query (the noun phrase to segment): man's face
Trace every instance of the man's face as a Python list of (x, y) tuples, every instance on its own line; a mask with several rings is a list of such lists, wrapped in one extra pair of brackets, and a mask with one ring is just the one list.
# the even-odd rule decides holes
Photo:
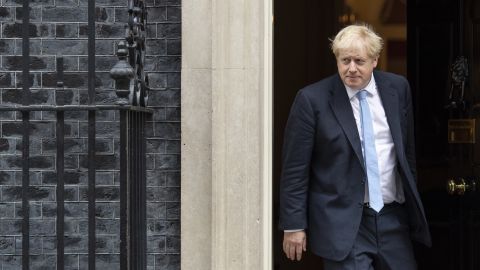
[(337, 65), (339, 74), (344, 84), (353, 89), (356, 90), (362, 89), (367, 86), (371, 78), (373, 71), (377, 64), (377, 58), (372, 58), (368, 56), (365, 49), (361, 50), (357, 49), (353, 49), (349, 50), (340, 51), (340, 52), (337, 58)]

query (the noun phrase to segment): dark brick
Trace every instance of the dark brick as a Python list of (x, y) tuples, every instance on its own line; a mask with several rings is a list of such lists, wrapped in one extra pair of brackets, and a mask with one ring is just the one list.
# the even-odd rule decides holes
[(151, 72), (147, 74), (149, 79), (149, 84), (150, 88), (163, 88), (167, 87), (167, 74), (163, 73)]
[[(41, 44), (42, 41), (39, 39), (30, 39), (29, 41), (30, 55), (40, 55), (42, 47)], [(17, 55), (22, 55), (23, 51), (22, 45), (23, 47), (23, 40), (21, 39), (15, 39), (15, 50), (14, 54)]]
[[(29, 217), (32, 218), (41, 218), (42, 216), (42, 204), (38, 203), (34, 203), (30, 202), (29, 207)], [(21, 218), (23, 218), (23, 211), (22, 204), (20, 203), (16, 203), (15, 206), (15, 213), (16, 217)]]
[(150, 235), (166, 235), (175, 236), (180, 235), (180, 223), (177, 221), (166, 221), (154, 219), (148, 219), (147, 222), (147, 233)]
[(86, 55), (88, 51), (87, 50), (87, 40), (69, 39), (63, 40), (43, 40), (43, 46), (42, 50), (43, 54), (55, 55), (59, 54), (66, 55)]
[[(44, 187), (30, 186), (28, 189), (28, 195), (31, 201), (53, 201), (55, 198), (55, 188), (49, 187)], [(22, 186), (4, 186), (2, 189), (2, 201), (7, 202), (15, 201), (16, 202), (20, 202), (22, 198), (21, 194)]]
[(87, 12), (86, 8), (80, 7), (82, 8), (76, 7), (52, 7), (48, 6), (43, 8), (43, 22), (87, 22)]
[[(29, 18), (30, 22), (37, 22), (41, 21), (41, 8), (37, 6), (38, 7), (29, 7)], [(16, 17), (16, 21), (22, 21), (23, 19), (23, 7), (16, 7), (15, 9)]]
[(128, 21), (128, 9), (126, 8), (115, 8), (114, 15), (115, 13), (115, 22), (127, 23)]
[(167, 9), (164, 7), (153, 7), (148, 9), (147, 21), (151, 23), (154, 22), (162, 22), (166, 21), (167, 17)]
[[(54, 70), (55, 68), (54, 57), (46, 57), (30, 56), (29, 66), (32, 71), (37, 71)], [(14, 70), (21, 71), (23, 68), (23, 60), (22, 56), (3, 56), (3, 67), (8, 70), (12, 71)]]
[(157, 24), (155, 23), (147, 23), (146, 29), (147, 37), (152, 38), (157, 38)]
[(167, 107), (166, 110), (166, 119), (164, 120), (171, 121), (179, 121), (181, 120), (181, 116), (180, 115), (181, 111), (180, 107)]
[(15, 216), (15, 203), (0, 203), (0, 219), (10, 218), (14, 218)]
[[(30, 98), (33, 102), (30, 104), (52, 104), (53, 102), (53, 92), (49, 90), (32, 90), (30, 94)], [(19, 103), (22, 99), (23, 94), (21, 90), (15, 89), (10, 89), (2, 91), (2, 98), (4, 103)]]
[(169, 6), (176, 5), (180, 5), (181, 1), (182, 0), (156, 0), (156, 4), (162, 6), (164, 5)]
[[(119, 199), (119, 187), (113, 186), (97, 186), (95, 192), (96, 192), (96, 196), (95, 197), (97, 201), (118, 201)], [(88, 197), (88, 188), (86, 187), (81, 187), (80, 190), (80, 200), (85, 201), (87, 201)]]
[[(31, 88), (40, 88), (41, 86), (41, 74), (39, 73), (31, 73), (29, 77), (29, 85), (31, 89), (29, 90), (34, 90)], [(23, 77), (21, 73), (17, 71), (16, 76), (16, 84), (17, 88), (22, 88), (23, 86)], [(31, 99), (29, 100), (33, 102), (31, 103), (33, 103), (37, 100)], [(34, 112), (37, 113), (41, 113), (39, 112)], [(36, 118), (34, 119), (39, 119), (40, 118)], [(32, 119), (33, 121), (33, 118), (31, 118)]]
[(178, 254), (156, 254), (155, 257), (155, 265), (156, 269), (154, 270), (180, 270), (180, 255)]
[[(3, 37), (12, 38), (16, 38), (14, 37), (21, 38), (22, 36), (22, 24), (20, 23), (8, 23), (3, 25), (3, 30), (2, 28), (3, 36)], [(29, 24), (29, 37), (38, 37), (39, 35), (38, 28), (37, 30), (37, 25), (33, 24)]]
[(87, 247), (88, 247), (87, 237), (85, 236), (73, 236), (67, 235), (66, 234), (64, 244), (65, 242), (65, 252), (73, 253), (86, 252), (88, 251)]
[[(96, 36), (100, 38), (121, 38), (125, 36), (125, 29), (123, 25), (117, 24), (115, 25), (103, 23), (97, 23), (95, 26), (96, 32)], [(88, 35), (88, 26), (86, 25), (81, 25), (79, 31), (80, 37), (87, 37)]]
[(167, 21), (172, 22), (180, 22), (181, 20), (181, 8), (179, 7), (167, 7), (166, 14), (167, 12)]
[[(114, 65), (118, 62), (118, 58), (115, 56), (97, 56), (95, 59), (95, 70), (100, 71), (107, 71), (109, 72)], [(79, 66), (80, 70), (88, 70), (88, 58), (86, 57), (80, 57), (79, 60)]]
[(158, 24), (157, 32), (158, 38), (181, 38), (181, 25), (178, 23), (161, 23), (163, 24)]
[(170, 39), (172, 40), (167, 40), (167, 54), (170, 55), (181, 55), (181, 41), (178, 39)]
[(10, 256), (0, 256), (0, 259), (2, 263), (4, 269), (18, 270), (22, 269), (22, 256), (12, 256), (8, 255)]
[(147, 205), (147, 218), (150, 219), (165, 219), (166, 217), (166, 203), (164, 202), (148, 202)]
[(31, 268), (29, 269), (33, 269), (52, 270), (56, 270), (56, 256), (52, 255), (39, 255), (35, 256), (31, 256), (30, 262)]
[(155, 138), (150, 138), (152, 139), (147, 139), (147, 153), (165, 153), (165, 142), (166, 141)]
[(167, 219), (172, 220), (179, 220), (180, 218), (180, 203), (178, 202), (166, 202), (166, 207)]
[(55, 3), (57, 7), (67, 6), (66, 7), (78, 6), (79, 3), (78, 0), (56, 0)]
[(3, 235), (16, 235), (21, 234), (21, 228), (22, 220), (20, 219), (3, 219), (1, 220), (0, 221), (0, 234)]
[[(95, 2), (97, 6), (106, 6), (125, 7), (127, 4), (127, 2), (120, 0), (96, 0)], [(88, 4), (88, 0), (79, 0), (80, 7), (81, 6), (85, 6)]]
[(15, 48), (15, 42), (14, 40), (0, 39), (0, 53), (3, 55), (14, 54)]
[(157, 236), (149, 235), (147, 239), (147, 249), (151, 252), (156, 253), (165, 252), (165, 236)]
[[(87, 73), (82, 73), (76, 72), (72, 73), (68, 72), (64, 74), (64, 86), (70, 88), (75, 88), (86, 87), (87, 85)], [(57, 77), (56, 73), (43, 73), (42, 75), (42, 79), (43, 87), (56, 87), (57, 81)], [(96, 75), (95, 82), (96, 87), (98, 87), (102, 86), (102, 82), (100, 78)]]
[(112, 8), (96, 7), (95, 13), (97, 22), (113, 22), (114, 16), (114, 9)]
[(165, 201), (178, 201), (180, 197), (180, 188), (172, 187), (151, 187), (147, 189), (147, 199), (150, 201), (158, 202)]
[(145, 70), (150, 71), (180, 71), (181, 65), (181, 61), (180, 57), (176, 56), (147, 56), (145, 62)]
[(149, 96), (149, 105), (152, 106), (180, 106), (180, 91), (176, 90), (172, 90), (166, 89), (168, 90), (162, 90), (150, 91)]
[[(0, 88), (4, 88), (13, 87), (14, 85), (14, 79), (11, 78), (14, 77), (14, 73), (0, 73)], [(5, 91), (10, 91), (8, 90), (2, 90), (2, 96)]]
[(146, 175), (147, 181), (147, 186), (165, 186), (166, 184), (166, 172), (161, 170), (147, 170), (147, 177)]
[[(31, 6), (48, 5), (53, 5), (53, 0), (30, 0), (30, 4)], [(21, 0), (5, 0), (4, 5), (10, 6), (11, 5), (22, 5), (23, 1)]]
[(1, 238), (0, 236), (0, 253), (3, 254), (13, 254), (15, 251), (15, 238), (11, 236), (10, 237), (6, 237), (2, 236)]
[(179, 172), (167, 172), (166, 174), (167, 186), (172, 187), (180, 187), (180, 183), (181, 177)]
[(180, 89), (181, 83), (181, 76), (180, 72), (176, 72), (178, 73), (168, 73), (167, 78), (167, 87), (170, 88), (175, 88)]
[[(65, 217), (72, 218), (87, 218), (88, 216), (88, 203), (80, 202), (69, 202), (65, 203)], [(55, 203), (43, 203), (43, 209), (42, 207), (43, 214), (45, 217), (49, 217), (51, 218), (56, 217), (57, 204)]]
[[(54, 137), (54, 123), (50, 122), (43, 122), (37, 121), (39, 122), (30, 122), (30, 135), (34, 135), (40, 137)], [(3, 122), (2, 125), (3, 136), (21, 136), (23, 133), (23, 123), (19, 122)]]
[(0, 22), (4, 22), (13, 21), (13, 16), (12, 8), (6, 7), (0, 7)]
[(179, 253), (180, 251), (180, 237), (178, 236), (167, 236), (166, 239), (166, 251), (168, 252), (175, 253)]
[(146, 54), (149, 55), (165, 55), (167, 54), (166, 43), (167, 41), (163, 39), (148, 39), (146, 42)]
[(104, 202), (97, 202), (96, 205), (96, 217), (99, 218), (110, 218), (119, 217), (120, 207), (118, 203)]
[(167, 139), (180, 139), (180, 123), (172, 122), (164, 122), (162, 123), (156, 123), (155, 126), (155, 135), (160, 138)]
[(78, 24), (56, 24), (56, 37), (67, 38), (74, 38), (79, 36)]

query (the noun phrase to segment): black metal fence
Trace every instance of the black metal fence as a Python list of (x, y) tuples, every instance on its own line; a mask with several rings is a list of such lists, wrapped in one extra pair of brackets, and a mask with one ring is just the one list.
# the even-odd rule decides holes
[[(29, 242), (30, 238), (29, 180), (30, 168), (30, 113), (38, 111), (56, 111), (56, 167), (57, 187), (56, 191), (57, 203), (56, 237), (57, 259), (57, 269), (61, 270), (65, 268), (64, 256), (65, 210), (65, 173), (64, 164), (65, 112), (78, 111), (88, 112), (88, 269), (95, 270), (96, 240), (95, 230), (96, 226), (95, 208), (96, 204), (96, 151), (95, 147), (96, 129), (96, 111), (119, 111), (120, 117), (120, 269), (130, 269), (135, 270), (146, 269), (146, 137), (144, 132), (146, 119), (153, 111), (146, 108), (148, 85), (148, 78), (143, 69), (145, 54), (145, 36), (146, 14), (144, 0), (128, 0), (129, 21), (126, 27), (126, 41), (119, 43), (118, 53), (119, 61), (111, 71), (112, 78), (116, 79), (116, 90), (120, 101), (110, 105), (95, 105), (95, 0), (88, 0), (88, 105), (63, 105), (60, 97), (55, 105), (31, 105), (29, 83), (30, 70), (29, 37), (29, 0), (23, 0), (22, 47), (23, 68), (22, 73), (23, 82), (22, 95), (22, 105), (1, 106), (0, 111), (20, 112), (22, 116), (22, 209), (23, 216), (22, 227), (22, 269), (27, 270), (30, 266)], [(57, 56), (57, 96), (62, 96), (63, 86), (63, 57)]]

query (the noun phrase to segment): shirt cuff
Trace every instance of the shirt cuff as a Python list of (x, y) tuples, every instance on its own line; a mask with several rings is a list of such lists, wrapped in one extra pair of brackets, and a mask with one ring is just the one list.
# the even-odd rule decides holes
[(284, 230), (284, 232), (290, 232), (288, 233), (292, 232), (296, 232), (305, 231), (302, 229), (293, 229), (291, 230)]

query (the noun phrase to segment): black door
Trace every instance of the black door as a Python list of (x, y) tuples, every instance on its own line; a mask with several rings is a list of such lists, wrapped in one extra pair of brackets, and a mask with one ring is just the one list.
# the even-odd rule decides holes
[(480, 93), (480, 1), (472, 0), (410, 0), (407, 4), (408, 76), (414, 95), (416, 122), (418, 182), (433, 237), (433, 248), (427, 249), (419, 246), (416, 251), (419, 269), (429, 269), (468, 270), (480, 268), (480, 194), (476, 191), (480, 177), (480, 142), (479, 131), (475, 124), (479, 125), (480, 107), (479, 101)]

